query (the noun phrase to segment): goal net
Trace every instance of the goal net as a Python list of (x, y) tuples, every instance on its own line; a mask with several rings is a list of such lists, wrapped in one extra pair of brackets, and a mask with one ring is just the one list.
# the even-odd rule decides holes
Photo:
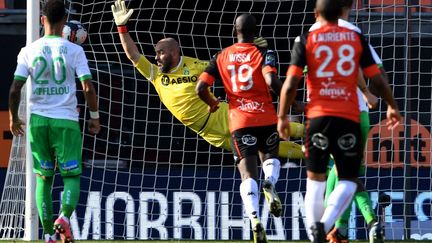
[[(70, 20), (78, 20), (86, 27), (89, 37), (83, 45), (92, 71), (100, 108), (102, 129), (100, 135), (94, 136), (87, 132), (85, 121), (89, 118), (82, 94), (78, 93), (83, 135), (83, 152), (84, 168), (79, 205), (71, 220), (73, 235), (78, 239), (200, 239), (206, 240), (252, 239), (249, 220), (244, 215), (239, 191), (240, 177), (235, 167), (232, 153), (213, 147), (174, 118), (160, 100), (153, 86), (133, 67), (123, 51), (110, 8), (114, 1), (68, 0)], [(432, 49), (432, 2), (428, 0), (354, 0), (355, 5), (349, 19), (362, 30), (381, 58), (404, 119), (402, 125), (392, 132), (385, 127), (385, 104), (380, 101), (378, 108), (370, 111), (371, 129), (365, 154), (366, 176), (362, 178), (375, 206), (380, 195), (385, 194), (391, 197), (391, 204), (379, 213), (384, 223), (386, 239), (432, 239), (431, 135), (432, 115), (431, 97)], [(161, 38), (172, 37), (178, 40), (183, 55), (208, 60), (218, 51), (234, 43), (233, 22), (240, 13), (251, 12), (257, 19), (259, 29), (257, 34), (266, 38), (270, 49), (274, 49), (278, 56), (278, 72), (283, 81), (290, 59), (290, 51), (295, 37), (308, 30), (314, 22), (314, 1), (292, 0), (270, 1), (258, 0), (182, 1), (168, 0), (148, 1), (128, 0), (125, 5), (135, 10), (128, 24), (130, 34), (143, 54), (150, 60), (154, 60), (154, 46)], [(289, 160), (299, 166), (282, 169), (276, 188), (284, 205), (284, 215), (273, 219), (262, 195), (260, 202), (261, 218), (270, 240), (291, 240), (306, 239), (304, 220), (305, 167), (303, 161)], [(24, 212), (23, 203), (23, 174), (24, 147), (14, 143), (0, 206), (0, 238), (21, 238), (24, 230), (23, 218)], [(367, 239), (367, 229), (359, 210), (354, 210), (350, 220), (349, 236), (353, 239)], [(56, 176), (53, 191), (55, 212), (59, 212), (62, 184), (60, 176)], [(301, 84), (297, 99), (305, 100), (305, 87)], [(304, 122), (303, 114), (291, 114), (292, 119)], [(213, 92), (223, 95), (223, 87), (216, 85)], [(21, 188), (11, 193), (10, 188)]]

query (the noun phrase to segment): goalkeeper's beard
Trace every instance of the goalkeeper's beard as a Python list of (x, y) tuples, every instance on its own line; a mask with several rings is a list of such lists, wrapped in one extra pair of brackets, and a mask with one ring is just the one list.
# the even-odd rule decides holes
[(172, 62), (173, 61), (169, 60), (163, 63), (160, 64), (162, 64), (159, 68), (162, 73), (167, 73), (171, 70), (172, 66)]

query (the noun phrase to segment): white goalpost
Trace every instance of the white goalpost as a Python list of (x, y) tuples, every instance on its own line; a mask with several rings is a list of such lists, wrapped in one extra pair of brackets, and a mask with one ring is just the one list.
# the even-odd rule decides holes
[[(33, 172), (33, 159), (30, 147), (30, 142), (26, 136), (25, 143), (25, 155), (26, 173), (25, 180), (26, 184), (25, 205), (25, 225), (24, 240), (33, 240), (38, 239), (38, 231), (39, 219), (35, 199), (35, 175)], [(27, 9), (28, 7), (26, 22), (26, 32), (27, 44), (31, 43), (39, 38), (40, 22), (40, 5), (39, 1), (32, 0), (27, 2)], [(29, 80), (26, 84), (26, 100), (25, 98), (26, 104), (21, 106), (22, 110), (25, 106), (26, 116), (26, 124), (29, 124), (30, 118), (30, 109), (28, 105), (29, 98), (31, 94), (31, 83)], [(26, 134), (29, 132), (29, 126), (26, 126)]]
[[(35, 240), (39, 238), (38, 233), (38, 217), (35, 199), (35, 176), (33, 172), (33, 161), (31, 153), (30, 146), (27, 136), (13, 138), (12, 146), (10, 156), (0, 207), (1, 214), (0, 219), (0, 229), (1, 239), (11, 239), (22, 238), (25, 240)], [(38, 0), (27, 1), (26, 30), (26, 44), (31, 43), (39, 38), (40, 4)], [(19, 116), (29, 124), (29, 108), (27, 105), (31, 92), (31, 83), (27, 82), (21, 93), (22, 99), (19, 110)]]
[[(240, 179), (230, 152), (213, 147), (174, 118), (162, 103), (151, 83), (135, 70), (123, 51), (111, 11), (113, 1), (67, 0), (70, 20), (79, 20), (88, 31), (88, 37), (83, 46), (89, 62), (98, 96), (102, 130), (96, 137), (87, 133), (86, 122), (89, 117), (82, 93), (78, 92), (81, 126), (83, 134), (83, 171), (79, 204), (71, 219), (72, 229), (75, 239), (142, 239), (251, 240), (252, 236), (248, 219), (244, 215), (239, 191)], [(366, 172), (362, 179), (376, 207), (381, 194), (390, 196), (390, 205), (379, 212), (385, 231), (386, 239), (432, 240), (432, 162), (431, 158), (432, 96), (432, 0), (354, 0), (355, 5), (349, 19), (361, 29), (381, 58), (404, 119), (403, 125), (390, 132), (384, 127), (386, 107), (381, 100), (378, 108), (370, 111), (371, 128), (365, 155)], [(252, 13), (258, 20), (258, 35), (264, 37), (277, 54), (279, 76), (283, 81), (290, 61), (290, 52), (295, 37), (308, 30), (314, 22), (314, 1), (294, 0), (224, 0), (220, 1), (128, 0), (125, 5), (135, 10), (128, 24), (129, 32), (141, 51), (150, 61), (154, 61), (154, 46), (160, 38), (172, 37), (178, 40), (183, 55), (208, 60), (218, 51), (234, 43), (233, 25), (236, 15), (246, 12)], [(42, 230), (38, 228), (38, 216), (33, 203), (34, 189), (31, 155), (24, 139), (15, 136), (0, 204), (0, 239), (20, 239), (33, 240), (41, 238)], [(276, 188), (285, 208), (282, 218), (272, 218), (262, 195), (260, 201), (261, 220), (266, 227), (269, 240), (305, 240), (304, 216), (305, 170), (303, 161), (288, 160), (298, 166), (282, 169)], [(39, 36), (39, 1), (27, 1), (28, 44)], [(358, 209), (351, 214), (349, 235), (351, 239), (366, 239), (368, 230)], [(54, 212), (59, 212), (62, 187), (60, 176), (56, 176), (53, 189)], [(224, 95), (223, 87), (218, 82), (214, 88), (215, 95)], [(298, 92), (297, 100), (305, 100), (305, 89), (303, 85)], [(293, 119), (304, 123), (303, 114), (291, 113)], [(25, 117), (25, 103), (19, 108)]]

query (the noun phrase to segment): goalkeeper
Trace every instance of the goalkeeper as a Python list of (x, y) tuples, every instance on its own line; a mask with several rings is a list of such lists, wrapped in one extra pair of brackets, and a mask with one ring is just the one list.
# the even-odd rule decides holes
[[(156, 56), (155, 58), (157, 65), (153, 64), (143, 55), (138, 50), (137, 46), (128, 32), (126, 24), (133, 12), (133, 9), (128, 10), (125, 5), (125, 1), (119, 0), (111, 6), (115, 22), (117, 26), (121, 42), (124, 50), (127, 56), (141, 74), (153, 84), (162, 102), (173, 115), (186, 126), (195, 132), (212, 145), (218, 147), (231, 151), (231, 138), (228, 126), (228, 105), (225, 101), (220, 103), (220, 108), (214, 113), (209, 113), (207, 104), (202, 101), (195, 92), (195, 89), (199, 76), (207, 66), (209, 62), (190, 57), (180, 55), (180, 48), (178, 42), (172, 38), (165, 38), (159, 41), (155, 47)], [(301, 149), (301, 145), (291, 142), (281, 141), (279, 148), (279, 156), (294, 159), (300, 159), (304, 157), (303, 153)], [(297, 123), (291, 123), (291, 137), (299, 137), (303, 136), (304, 125)], [(268, 45), (265, 41), (261, 41), (264, 45)]]

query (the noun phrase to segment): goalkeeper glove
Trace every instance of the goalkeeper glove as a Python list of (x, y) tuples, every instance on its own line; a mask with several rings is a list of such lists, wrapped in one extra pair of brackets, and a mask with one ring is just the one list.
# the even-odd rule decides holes
[(114, 5), (111, 5), (112, 12), (114, 17), (115, 23), (118, 26), (126, 25), (133, 12), (133, 9), (128, 10), (126, 7), (125, 2), (124, 0), (116, 0), (114, 3)]
[(254, 40), (254, 44), (262, 48), (266, 48), (268, 47), (268, 43), (266, 39), (262, 37), (255, 37)]

